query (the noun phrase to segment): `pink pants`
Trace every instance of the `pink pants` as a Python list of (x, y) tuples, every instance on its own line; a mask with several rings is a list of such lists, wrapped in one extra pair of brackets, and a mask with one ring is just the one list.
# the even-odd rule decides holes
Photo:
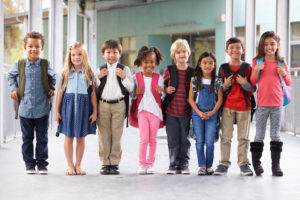
[[(156, 138), (160, 123), (160, 119), (158, 117), (151, 113), (146, 111), (141, 111), (138, 115), (138, 121), (140, 133), (139, 155), (139, 165), (153, 165), (155, 160), (155, 154), (156, 150), (157, 140)], [(148, 145), (149, 143), (149, 148), (148, 157), (146, 160), (147, 150)]]

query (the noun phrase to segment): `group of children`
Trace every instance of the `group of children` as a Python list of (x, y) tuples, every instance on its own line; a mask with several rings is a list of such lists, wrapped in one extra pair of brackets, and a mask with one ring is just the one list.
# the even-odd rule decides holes
[[(84, 152), (86, 135), (96, 133), (96, 124), (98, 125), (99, 145), (99, 156), (102, 163), (101, 174), (119, 174), (119, 165), (122, 155), (121, 141), (125, 118), (128, 117), (131, 126), (139, 128), (140, 136), (138, 174), (153, 174), (157, 143), (156, 139), (158, 129), (166, 126), (169, 155), (169, 167), (166, 174), (189, 174), (190, 145), (189, 134), (191, 119), (196, 138), (195, 142), (199, 168), (198, 175), (221, 175), (226, 174), (230, 165), (230, 153), (233, 134), (233, 125), (237, 123), (238, 159), (241, 175), (253, 175), (248, 158), (249, 138), (249, 131), (254, 99), (252, 93), (256, 91), (257, 84), (256, 134), (254, 141), (249, 144), (252, 155), (252, 162), (256, 175), (260, 175), (264, 172), (260, 161), (263, 150), (267, 119), (270, 118), (272, 172), (274, 176), (283, 176), (280, 166), (280, 156), (283, 144), (279, 136), (283, 93), (281, 83), (282, 79), (289, 86), (291, 81), (287, 65), (279, 51), (280, 41), (278, 35), (271, 30), (262, 35), (259, 43), (257, 56), (253, 60), (252, 67), (240, 59), (245, 50), (242, 43), (238, 38), (230, 38), (226, 43), (226, 53), (230, 56), (230, 61), (221, 65), (217, 76), (217, 64), (215, 56), (209, 52), (204, 52), (199, 58), (195, 68), (187, 65), (191, 53), (187, 40), (179, 39), (171, 45), (171, 54), (174, 64), (166, 67), (163, 76), (153, 71), (159, 65), (164, 57), (158, 48), (142, 46), (133, 64), (143, 69), (132, 76), (129, 67), (122, 65), (118, 61), (122, 53), (122, 47), (118, 41), (108, 40), (102, 45), (102, 55), (107, 62), (94, 74), (89, 63), (87, 52), (82, 43), (77, 42), (69, 47), (56, 97), (56, 118), (58, 125), (58, 133), (65, 134), (64, 149), (68, 167), (65, 175), (86, 175), (85, 171), (81, 169), (81, 163)], [(47, 136), (50, 99), (54, 94), (56, 79), (48, 61), (39, 57), (44, 45), (43, 35), (32, 31), (24, 37), (24, 48), (27, 53), (27, 58), (16, 62), (8, 74), (8, 79), (11, 91), (11, 98), (20, 102), (19, 115), (23, 139), (22, 152), (28, 174), (36, 173), (36, 165), (40, 174), (47, 174), (48, 157)], [(221, 159), (215, 171), (213, 170), (214, 142), (219, 133), (218, 121), (221, 116)], [(36, 140), (35, 157), (33, 151), (34, 128), (36, 132)], [(73, 145), (76, 137), (75, 162), (73, 160)]]

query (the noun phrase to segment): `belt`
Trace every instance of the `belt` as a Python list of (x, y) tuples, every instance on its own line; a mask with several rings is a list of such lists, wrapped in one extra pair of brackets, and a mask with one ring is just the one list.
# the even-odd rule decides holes
[(119, 102), (125, 99), (125, 97), (122, 97), (122, 98), (114, 100), (109, 100), (101, 99), (100, 97), (100, 101), (110, 104), (120, 103)]

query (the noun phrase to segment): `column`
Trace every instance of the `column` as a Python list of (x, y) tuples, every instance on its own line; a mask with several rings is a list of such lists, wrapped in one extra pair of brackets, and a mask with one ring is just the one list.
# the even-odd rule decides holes
[(28, 32), (34, 31), (42, 33), (42, 20), (43, 19), (42, 12), (42, 1), (40, 0), (29, 0), (29, 4), (28, 21)]
[(3, 93), (4, 89), (4, 1), (2, 0), (0, 0), (0, 149), (3, 145), (4, 139), (4, 91)]
[(94, 71), (97, 67), (97, 43), (96, 39), (97, 33), (97, 13), (95, 3), (86, 2), (86, 8), (85, 12), (86, 16), (87, 16), (85, 21), (87, 26), (84, 30), (86, 36), (85, 39), (86, 46), (88, 50), (91, 65)]
[(245, 47), (246, 45), (245, 60), (247, 62), (252, 63), (252, 59), (255, 57), (256, 53), (256, 24), (255, 17), (256, 13), (255, 9), (256, 5), (256, 0), (246, 0), (246, 7), (245, 5), (246, 11), (245, 30), (245, 40), (246, 42)]
[(77, 0), (68, 0), (68, 43), (66, 44), (70, 45), (76, 42), (77, 40), (77, 9), (78, 3), (77, 5)]
[[(225, 28), (225, 41), (226, 41), (234, 35), (233, 29), (234, 11), (234, 0), (226, 0), (226, 11)], [(225, 59), (227, 63), (229, 60), (229, 56), (224, 52), (225, 54)]]

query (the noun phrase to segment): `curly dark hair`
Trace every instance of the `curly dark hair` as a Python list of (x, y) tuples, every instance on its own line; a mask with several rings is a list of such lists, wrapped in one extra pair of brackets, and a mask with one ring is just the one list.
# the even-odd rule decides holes
[(42, 34), (38, 32), (30, 32), (26, 34), (24, 38), (24, 43), (26, 46), (28, 38), (39, 39), (40, 39), (42, 43), (42, 47), (44, 47), (44, 38)]
[(203, 52), (205, 53), (201, 54), (197, 62), (197, 64), (194, 71), (193, 76), (197, 78), (196, 84), (197, 90), (198, 91), (202, 89), (203, 89), (202, 81), (203, 73), (203, 72), (200, 66), (201, 64), (202, 59), (207, 57), (211, 57), (213, 59), (215, 68), (213, 69), (212, 73), (210, 89), (210, 93), (213, 93), (214, 91), (214, 86), (216, 78), (216, 68), (217, 64), (216, 63), (216, 59), (214, 55), (210, 52)]
[(138, 54), (138, 55), (134, 62), (134, 65), (139, 67), (139, 65), (140, 67), (142, 62), (149, 53), (154, 53), (156, 56), (156, 65), (159, 65), (164, 58), (163, 54), (161, 53), (157, 47), (152, 47), (148, 48), (147, 46), (143, 46), (139, 49)]

